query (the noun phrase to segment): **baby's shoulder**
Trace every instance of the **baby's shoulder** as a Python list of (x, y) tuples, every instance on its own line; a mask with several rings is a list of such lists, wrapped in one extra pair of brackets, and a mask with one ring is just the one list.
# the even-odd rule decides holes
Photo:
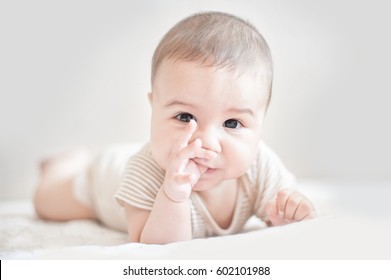
[(152, 155), (150, 143), (146, 143), (136, 152), (131, 156), (129, 158), (127, 163), (125, 172), (130, 172), (128, 171), (143, 173), (143, 174), (147, 173), (151, 173), (155, 176), (159, 177), (159, 178), (164, 175), (164, 171), (153, 158)]
[(256, 169), (259, 171), (281, 163), (281, 161), (279, 157), (273, 149), (263, 141), (260, 141), (258, 146), (258, 150), (256, 152), (256, 158), (254, 161), (252, 168)]
[(245, 174), (240, 178), (241, 183), (246, 184), (253, 188), (257, 188), (261, 185), (267, 184), (268, 179), (276, 176), (274, 175), (279, 174), (283, 166), (283, 165), (280, 159), (272, 149), (264, 142), (260, 141), (257, 149), (255, 158), (252, 164)]

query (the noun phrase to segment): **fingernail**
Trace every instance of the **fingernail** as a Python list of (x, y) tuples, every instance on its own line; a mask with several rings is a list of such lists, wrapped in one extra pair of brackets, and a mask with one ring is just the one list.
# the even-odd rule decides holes
[(284, 213), (281, 211), (279, 211), (278, 214), (280, 219), (282, 219), (284, 217)]
[[(196, 126), (196, 121), (193, 119), (191, 119), (189, 123), (189, 124), (195, 126)], [(194, 124), (190, 124), (191, 123), (195, 123)]]

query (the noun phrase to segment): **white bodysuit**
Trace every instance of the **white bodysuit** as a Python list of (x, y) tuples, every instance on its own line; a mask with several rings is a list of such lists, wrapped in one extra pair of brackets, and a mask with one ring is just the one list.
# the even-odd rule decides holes
[[(164, 180), (165, 171), (155, 162), (151, 155), (150, 144), (146, 144), (141, 150), (134, 154), (134, 149), (123, 147), (106, 152), (94, 162), (86, 173), (81, 175), (76, 181), (76, 189), (89, 188), (91, 196), (90, 201), (96, 212), (99, 219), (104, 225), (120, 230), (127, 231), (127, 225), (122, 205), (126, 203), (138, 208), (150, 211), (153, 207), (156, 195)], [(239, 233), (250, 217), (254, 215), (263, 220), (265, 219), (265, 208), (266, 202), (273, 198), (280, 188), (296, 188), (296, 182), (294, 176), (289, 172), (271, 149), (261, 141), (256, 159), (251, 167), (244, 175), (237, 179), (238, 190), (236, 200), (236, 204), (232, 221), (229, 227), (225, 229), (221, 228), (212, 217), (202, 199), (195, 191), (190, 196), (191, 205), (192, 237), (196, 238)]]

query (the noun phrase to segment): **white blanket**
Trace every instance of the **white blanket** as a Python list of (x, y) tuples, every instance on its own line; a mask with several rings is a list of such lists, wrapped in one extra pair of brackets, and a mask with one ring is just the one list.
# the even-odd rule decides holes
[[(164, 245), (148, 245), (136, 243), (127, 243), (126, 234), (108, 229), (92, 221), (74, 221), (63, 223), (48, 222), (40, 220), (35, 217), (31, 201), (4, 201), (0, 203), (0, 259), (391, 259), (391, 243), (389, 239), (391, 235), (391, 222), (388, 215), (384, 215), (383, 209), (379, 212), (369, 212), (364, 215), (353, 207), (343, 209), (335, 202), (345, 197), (329, 196), (330, 192), (324, 191), (332, 186), (316, 183), (308, 183), (307, 195), (315, 201), (320, 211), (320, 217), (310, 221), (302, 222), (280, 227), (264, 228), (251, 221), (247, 228), (247, 232), (235, 235), (195, 240)], [(368, 198), (364, 191), (362, 199)], [(379, 186), (379, 190), (384, 191), (384, 186)], [(375, 189), (372, 185), (371, 192)]]

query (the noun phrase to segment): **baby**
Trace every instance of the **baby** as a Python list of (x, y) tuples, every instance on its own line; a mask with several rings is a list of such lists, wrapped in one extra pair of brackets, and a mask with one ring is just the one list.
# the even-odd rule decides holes
[(316, 217), (315, 207), (305, 196), (295, 190), (295, 179), (278, 158), (261, 140), (261, 133), (272, 90), (272, 61), (267, 43), (254, 26), (234, 16), (218, 12), (206, 12), (193, 15), (177, 23), (162, 39), (154, 53), (152, 64), (152, 89), (148, 96), (152, 109), (150, 142), (136, 153), (129, 147), (112, 148), (91, 160), (85, 152), (79, 151), (42, 162), (42, 175), (34, 200), (37, 214), (44, 219), (62, 220), (83, 219), (96, 219), (110, 227), (127, 231), (131, 242), (162, 244), (195, 238), (238, 233), (251, 216), (255, 215), (272, 227)]

